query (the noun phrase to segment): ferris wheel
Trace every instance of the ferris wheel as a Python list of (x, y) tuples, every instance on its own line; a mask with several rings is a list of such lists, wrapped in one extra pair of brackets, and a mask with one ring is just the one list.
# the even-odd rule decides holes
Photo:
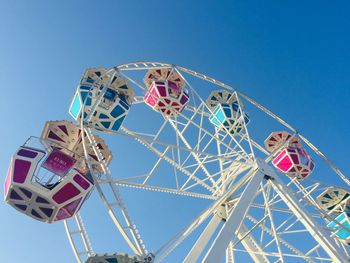
[[(349, 262), (350, 228), (350, 181), (319, 149), (289, 124), (244, 93), (219, 81), (193, 70), (171, 64), (152, 62), (139, 62), (120, 65), (110, 69), (94, 68), (85, 70), (68, 111), (75, 123), (67, 120), (46, 122), (40, 137), (31, 137), (14, 153), (5, 182), (5, 201), (20, 212), (37, 220), (48, 223), (63, 221), (77, 263), (138, 262), (234, 262), (244, 258), (254, 262)], [(127, 205), (122, 196), (121, 189), (129, 191), (148, 191), (160, 196), (169, 195), (175, 198), (187, 197), (206, 203), (205, 209), (199, 213), (193, 213), (190, 221), (176, 225), (157, 247), (148, 247), (141, 236), (143, 231), (137, 227), (138, 219), (131, 215), (134, 207)], [(129, 251), (95, 251), (80, 208), (88, 205), (91, 192), (96, 190), (106, 210), (105, 216), (111, 218), (113, 224), (127, 244)], [(112, 153), (106, 142), (105, 137), (123, 138), (130, 141), (130, 148), (121, 148), (116, 154), (117, 158), (128, 150), (143, 153), (140, 167), (121, 173), (110, 168)], [(181, 248), (182, 258), (170, 260), (172, 253)], [(180, 205), (174, 209), (182, 210)]]

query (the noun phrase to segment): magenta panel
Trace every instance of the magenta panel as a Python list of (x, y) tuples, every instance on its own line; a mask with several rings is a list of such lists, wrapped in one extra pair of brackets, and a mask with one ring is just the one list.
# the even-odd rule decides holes
[(69, 217), (69, 213), (68, 215), (65, 210), (62, 208), (61, 208), (56, 215), (55, 219), (54, 220), (56, 221), (65, 219)]
[(62, 220), (70, 217), (73, 216), (76, 211), (76, 210), (79, 206), (80, 202), (82, 198), (80, 198), (70, 203), (59, 210), (56, 216), (55, 221), (60, 220)]
[(16, 159), (14, 163), (14, 170), (13, 181), (17, 183), (24, 183), (28, 174), (29, 170), (31, 166), (31, 162), (23, 160), (17, 159)]
[(64, 176), (71, 168), (75, 163), (76, 161), (74, 158), (67, 155), (58, 150), (54, 150), (47, 158), (42, 166), (43, 167), (52, 172), (60, 176)]
[(168, 86), (172, 89), (177, 91), (180, 92), (180, 88), (175, 82), (169, 81), (168, 82)]
[(76, 183), (80, 185), (83, 189), (87, 190), (90, 186), (90, 183), (80, 175), (78, 174), (76, 174), (73, 179)]
[(150, 97), (155, 98), (153, 99), (158, 99), (159, 97), (158, 93), (157, 92), (156, 88), (152, 88), (150, 91)]
[(166, 91), (165, 86), (159, 86), (157, 87), (159, 92), (160, 96), (165, 97), (166, 95)]
[(72, 183), (68, 183), (62, 187), (53, 197), (53, 200), (59, 204), (63, 203), (70, 199), (80, 194), (80, 192)]
[(277, 163), (277, 166), (281, 171), (286, 172), (293, 166), (293, 164), (291, 160), (287, 154), (279, 163), (278, 165)]
[(299, 160), (298, 155), (294, 154), (290, 154), (290, 158), (291, 157), (294, 164), (299, 164)]
[(284, 150), (280, 152), (277, 157), (273, 159), (272, 163), (275, 164), (277, 164), (282, 157), (286, 154), (286, 150)]
[(180, 102), (183, 106), (184, 105), (188, 102), (188, 97), (185, 95), (183, 95), (180, 100)]
[(304, 177), (304, 178), (308, 176), (310, 174), (308, 173), (302, 173), (302, 177)]
[(152, 97), (150, 93), (149, 92), (145, 99), (146, 103), (152, 106), (153, 108), (154, 104), (155, 106), (157, 101), (156, 99)]
[(8, 169), (7, 175), (5, 181), (4, 190), (5, 196), (7, 195), (11, 182), (11, 163)]

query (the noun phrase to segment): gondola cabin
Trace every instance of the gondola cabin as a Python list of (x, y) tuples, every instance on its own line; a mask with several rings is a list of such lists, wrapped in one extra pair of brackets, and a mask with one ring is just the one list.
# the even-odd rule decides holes
[[(19, 148), (13, 156), (10, 164), (5, 182), (5, 201), (10, 205), (19, 211), (37, 220), (50, 223), (72, 217), (79, 209), (93, 188), (93, 184), (89, 177), (81, 173), (76, 167), (77, 159), (66, 153), (69, 150), (63, 151), (52, 145), (48, 151), (46, 147), (50, 143), (45, 141), (45, 145), (39, 140), (34, 148), (27, 143)], [(32, 137), (29, 141), (33, 141)]]
[(272, 164), (280, 171), (286, 174), (291, 177), (295, 177), (298, 179), (304, 179), (311, 175), (311, 174), (314, 169), (315, 165), (313, 160), (310, 156), (304, 149), (290, 146), (289, 147), (285, 147), (279, 151), (275, 158), (272, 160)]
[(218, 104), (209, 118), (210, 122), (220, 129), (224, 128), (225, 130), (233, 135), (237, 135), (241, 133), (242, 129), (243, 131), (246, 124), (248, 124), (250, 120), (248, 115), (244, 113), (244, 116), (242, 115), (237, 103), (227, 104), (225, 104), (221, 103), (223, 104)]
[(109, 130), (118, 131), (130, 109), (134, 96), (134, 92), (128, 83), (126, 79), (123, 78), (110, 73), (105, 69), (88, 69), (83, 76), (71, 103), (69, 111), (70, 115), (76, 120), (79, 121), (82, 115), (86, 118), (90, 118), (88, 122), (96, 128), (101, 130), (105, 129)]
[(304, 179), (311, 175), (315, 167), (315, 164), (313, 160), (306, 150), (303, 149), (302, 144), (300, 140), (297, 136), (293, 136), (289, 133), (284, 131), (277, 131), (272, 133), (265, 139), (264, 143), (266, 148), (269, 152), (273, 152), (274, 156), (272, 163), (279, 171), (286, 174), (291, 177), (295, 177), (300, 180)]
[(178, 86), (175, 82), (169, 81), (153, 81), (145, 95), (144, 100), (146, 104), (156, 111), (161, 112), (169, 116), (177, 115), (183, 111), (189, 101), (189, 95), (187, 90)]
[(217, 127), (217, 128), (226, 130), (229, 133), (233, 135), (237, 135), (241, 133), (244, 129), (245, 125), (249, 123), (250, 119), (247, 113), (243, 112), (243, 111), (238, 102), (236, 94), (231, 93), (225, 90), (220, 90), (216, 91), (213, 91), (208, 98), (206, 103), (210, 111), (210, 115), (209, 119), (211, 123)]

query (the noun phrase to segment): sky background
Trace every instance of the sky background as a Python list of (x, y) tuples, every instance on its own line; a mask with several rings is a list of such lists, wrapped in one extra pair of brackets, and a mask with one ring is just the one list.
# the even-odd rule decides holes
[[(350, 1), (130, 1), (10, 1), (0, 0), (0, 109), (2, 122), (1, 129), (0, 172), (4, 181), (11, 156), (30, 135), (39, 135), (46, 120), (70, 119), (67, 112), (75, 88), (84, 70), (90, 67), (110, 67), (132, 61), (159, 61), (183, 66), (205, 73), (233, 86), (251, 96), (290, 123), (328, 155), (345, 173), (349, 175), (350, 95)], [(65, 234), (62, 223), (46, 225), (24, 216), (3, 202), (0, 206), (0, 262), (75, 262)], [(125, 245), (112, 234), (110, 220), (101, 204), (93, 196), (86, 213), (87, 223), (94, 239), (99, 240), (98, 252), (123, 251)], [(152, 218), (159, 211), (152, 211), (152, 203), (140, 205), (140, 214), (148, 219), (150, 209)], [(169, 223), (177, 224), (174, 217)], [(169, 198), (168, 202), (177, 202)]]

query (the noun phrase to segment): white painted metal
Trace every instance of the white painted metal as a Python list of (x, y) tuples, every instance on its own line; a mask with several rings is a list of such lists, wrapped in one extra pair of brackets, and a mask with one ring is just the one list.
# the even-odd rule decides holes
[(249, 232), (248, 228), (243, 224), (242, 224), (239, 231), (238, 232), (237, 236), (240, 241), (245, 248), (249, 253), (250, 257), (251, 256), (255, 263), (266, 263), (270, 262), (266, 256), (265, 254), (264, 256), (263, 250), (256, 241), (253, 237), (253, 236), (249, 234), (248, 235), (244, 234)]
[(289, 188), (285, 186), (283, 182), (276, 177), (268, 182), (272, 185), (274, 189), (303, 224), (310, 233), (317, 241), (320, 245), (335, 262), (345, 262), (349, 260), (348, 256), (338, 247), (332, 239), (328, 237), (327, 233), (319, 225), (300, 205), (298, 201)]
[[(93, 255), (94, 254), (92, 246), (86, 230), (85, 226), (81, 217), (80, 212), (78, 212), (74, 217), (75, 220), (71, 219), (67, 221), (68, 220), (64, 220), (64, 224), (65, 228), (71, 247), (78, 263), (84, 263), (87, 258), (88, 257)], [(79, 252), (79, 248), (84, 248), (84, 250)], [(75, 228), (72, 227), (73, 223), (75, 226)], [(76, 244), (79, 242), (80, 240), (80, 244)], [(73, 237), (77, 236), (77, 238)]]
[[(127, 226), (126, 228), (129, 230), (132, 237), (134, 241), (134, 243), (128, 238), (127, 234), (124, 229), (119, 222), (110, 204), (104, 196), (100, 187), (97, 180), (95, 180), (95, 184), (97, 189), (104, 200), (110, 215), (113, 221), (116, 225), (121, 233), (122, 233), (124, 238), (128, 243), (129, 245), (137, 255), (142, 257), (147, 256), (148, 252), (145, 247), (136, 227), (128, 213), (127, 209), (122, 198), (121, 198), (120, 194), (113, 181), (111, 173), (108, 167), (105, 163), (103, 159), (102, 155), (97, 146), (97, 144), (90, 129), (85, 127), (84, 131), (86, 132), (89, 142), (92, 146), (95, 153), (99, 160), (100, 164), (102, 168), (105, 173), (106, 178), (111, 189), (114, 197), (121, 211)], [(87, 154), (86, 147), (84, 147), (85, 154)]]
[[(131, 137), (145, 146), (158, 157), (158, 162), (144, 179), (143, 183), (134, 183), (125, 179), (121, 181), (113, 179), (108, 167), (101, 162), (106, 175), (102, 178), (95, 177), (97, 183), (96, 187), (109, 214), (122, 235), (135, 254), (143, 257), (147, 252), (130, 217), (118, 191), (115, 185), (120, 185), (149, 190), (215, 200), (214, 205), (194, 220), (192, 224), (177, 235), (169, 242), (170, 248), (163, 253), (165, 246), (156, 253), (162, 255), (160, 262), (179, 244), (207, 218), (212, 214), (218, 204), (226, 202), (227, 198), (245, 184), (248, 184), (241, 197), (234, 202), (234, 206), (206, 255), (203, 262), (217, 262), (227, 252), (227, 262), (234, 262), (234, 251), (240, 251), (235, 246), (239, 241), (255, 262), (269, 262), (268, 256), (279, 258), (282, 263), (285, 256), (294, 257), (310, 262), (317, 260), (332, 260), (341, 262), (347, 258), (344, 246), (339, 247), (315, 221), (312, 215), (302, 206), (294, 192), (300, 194), (313, 205), (317, 205), (312, 196), (312, 192), (319, 189), (319, 184), (307, 187), (300, 183), (292, 180), (288, 185), (297, 187), (292, 190), (277, 179), (268, 181), (277, 193), (271, 198), (264, 188), (258, 189), (264, 173), (272, 176), (269, 167), (260, 162), (259, 168), (250, 181), (239, 181), (237, 187), (233, 187), (235, 178), (253, 166), (254, 154), (254, 149), (267, 155), (266, 162), (271, 160), (274, 153), (268, 153), (256, 142), (250, 138), (248, 130), (245, 125), (246, 134), (241, 135), (240, 139), (232, 138), (229, 144), (225, 140), (232, 136), (228, 134), (222, 134), (218, 131), (213, 135), (202, 126), (203, 117), (208, 117), (205, 104), (191, 84), (185, 79), (191, 93), (199, 102), (194, 101), (193, 105), (189, 105), (187, 111), (194, 113), (190, 117), (181, 113), (177, 118), (173, 119), (166, 118), (158, 131), (153, 134), (148, 134), (129, 130), (123, 126), (117, 134)], [(324, 154), (291, 126), (269, 110), (246, 95), (221, 82), (195, 71), (169, 64), (153, 62), (137, 62), (122, 65), (115, 67), (115, 73), (119, 73), (139, 88), (144, 91), (144, 87), (126, 74), (128, 71), (164, 68), (175, 70), (181, 75), (186, 73), (237, 93), (241, 97), (294, 132), (294, 136), (298, 136), (317, 154), (326, 161), (329, 165), (344, 182), (350, 186), (350, 182), (345, 176)], [(176, 189), (157, 186), (148, 185), (148, 181), (159, 164), (164, 161), (173, 166), (175, 176), (178, 170), (189, 177), (187, 182), (181, 186), (177, 180)], [(78, 262), (82, 262), (80, 258), (83, 253), (89, 254), (93, 253), (84, 225), (76, 231), (71, 231), (65, 221), (68, 237)], [(212, 220), (187, 256), (186, 262), (195, 262), (202, 253), (220, 222), (215, 214)], [(282, 238), (282, 234), (305, 233), (312, 234), (320, 245), (312, 248), (305, 254)], [(243, 223), (244, 219), (254, 222), (262, 230), (275, 238), (263, 247), (257, 242)], [(171, 124), (176, 133), (176, 144), (172, 145), (158, 140), (159, 136), (166, 124)], [(115, 198), (115, 202), (121, 211), (123, 219), (126, 223), (127, 232), (118, 218), (112, 204), (108, 201), (102, 188), (103, 184), (108, 185)], [(269, 219), (272, 228), (266, 227), (264, 223), (246, 214), (250, 207), (260, 207), (265, 210), (265, 214)], [(183, 134), (191, 124), (199, 130), (197, 144), (191, 145)], [(206, 153), (206, 147), (201, 144), (206, 136), (211, 138), (210, 142), (215, 141), (218, 146), (218, 154)], [(275, 224), (273, 211), (278, 211), (292, 215), (281, 224)], [(86, 251), (81, 252), (77, 251), (72, 236), (79, 232)], [(98, 157), (99, 151), (95, 144), (91, 130), (82, 121), (81, 125), (88, 134), (88, 143), (92, 145)], [(210, 173), (205, 166), (213, 161), (218, 161), (221, 170), (216, 174)], [(288, 230), (295, 225), (294, 215), (305, 225), (306, 230)], [(332, 259), (328, 259), (321, 256), (308, 256), (321, 248), (328, 253)], [(255, 204), (251, 202), (257, 194), (261, 194), (264, 199), (264, 205)], [(198, 185), (202, 186), (209, 193), (189, 192)], [(274, 206), (282, 202), (286, 203), (291, 211), (286, 211)], [(278, 253), (264, 251), (275, 242)], [(241, 145), (244, 141), (248, 142), (251, 154)], [(206, 174), (206, 178), (197, 177), (196, 172), (200, 170)], [(284, 251), (282, 245), (290, 249), (296, 255), (291, 255)], [(186, 163), (191, 156), (195, 159), (196, 163)], [(222, 168), (228, 163), (233, 163), (229, 169)], [(193, 121), (195, 116), (200, 116), (200, 122)], [(142, 102), (142, 98), (137, 98), (137, 103)], [(185, 150), (188, 155), (181, 155)], [(219, 179), (213, 180), (216, 175)], [(195, 172), (190, 170), (195, 167)]]
[(209, 223), (196, 242), (188, 254), (183, 262), (188, 263), (197, 262), (198, 259), (209, 240), (219, 225), (222, 220), (219, 216), (215, 213)]
[(255, 196), (255, 194), (258, 189), (260, 184), (263, 179), (265, 174), (259, 168), (252, 176), (250, 180), (236, 205), (232, 210), (225, 223), (215, 239), (212, 245), (206, 255), (203, 261), (204, 263), (219, 262), (223, 256), (228, 245), (233, 238), (234, 241), (237, 232), (242, 224), (242, 220), (247, 212)]

